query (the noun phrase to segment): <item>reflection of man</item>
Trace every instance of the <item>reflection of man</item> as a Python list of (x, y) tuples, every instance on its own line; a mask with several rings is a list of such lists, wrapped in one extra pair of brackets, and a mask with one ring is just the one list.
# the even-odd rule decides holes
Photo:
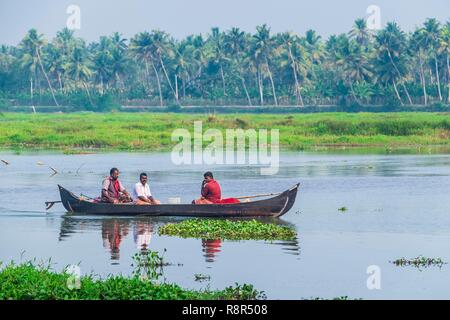
[(213, 174), (210, 172), (206, 172), (204, 175), (204, 179), (202, 183), (201, 193), (202, 197), (193, 201), (194, 204), (209, 204), (220, 203), (221, 199), (221, 188), (219, 184), (216, 180), (214, 180)]
[(152, 229), (152, 225), (148, 223), (136, 223), (134, 226), (133, 234), (135, 243), (138, 250), (148, 250), (151, 240)]
[(110, 171), (110, 176), (104, 179), (103, 183), (102, 188), (101, 196), (102, 202), (118, 204), (119, 203), (124, 203), (131, 202), (131, 198), (129, 194), (123, 186), (119, 180), (119, 170), (116, 168), (112, 168)]
[(151, 193), (148, 183), (148, 177), (146, 173), (141, 173), (140, 176), (140, 182), (136, 183), (136, 184), (133, 191), (133, 197), (135, 200), (135, 204), (140, 205), (157, 205), (161, 204), (159, 200), (154, 199)]
[(105, 249), (109, 249), (111, 254), (111, 260), (120, 260), (120, 245), (122, 241), (122, 238), (128, 236), (128, 227), (127, 225), (116, 220), (104, 220), (102, 223), (102, 233), (103, 245)]
[(215, 260), (216, 255), (221, 252), (221, 243), (222, 243), (220, 239), (209, 239), (211, 240), (206, 239), (202, 239), (202, 244), (204, 255), (205, 259), (206, 257), (206, 262), (214, 262)]

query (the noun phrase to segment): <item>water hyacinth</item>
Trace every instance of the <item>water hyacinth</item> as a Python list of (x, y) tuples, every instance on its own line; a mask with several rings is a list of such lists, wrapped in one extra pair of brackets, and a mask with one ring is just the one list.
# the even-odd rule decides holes
[(192, 219), (177, 223), (173, 223), (167, 224), (159, 228), (159, 234), (162, 235), (176, 236), (184, 238), (218, 239), (229, 240), (291, 240), (296, 238), (296, 231), (291, 228), (274, 224), (263, 223), (256, 220), (237, 221), (213, 219)]
[(396, 265), (397, 266), (413, 266), (418, 268), (425, 267), (436, 266), (440, 268), (445, 264), (447, 263), (440, 258), (427, 258), (420, 255), (420, 256), (417, 257), (413, 259), (400, 258), (390, 262)]
[(17, 265), (10, 263), (0, 270), (0, 300), (128, 300), (245, 300), (265, 299), (264, 292), (255, 290), (252, 285), (247, 284), (230, 286), (222, 290), (186, 290), (175, 284), (162, 283), (157, 285), (149, 281), (143, 281), (137, 277), (129, 278), (121, 275), (108, 277), (103, 279), (96, 279), (91, 275), (81, 276), (79, 289), (73, 290), (66, 285), (70, 275), (64, 272), (56, 272), (47, 267), (39, 267), (30, 262)]

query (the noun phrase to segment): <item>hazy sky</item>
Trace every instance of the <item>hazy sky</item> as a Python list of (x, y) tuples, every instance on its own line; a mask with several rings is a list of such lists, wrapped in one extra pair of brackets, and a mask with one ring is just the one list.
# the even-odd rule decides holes
[(450, 18), (450, 0), (286, 0), (130, 0), (124, 1), (102, 0), (0, 0), (0, 44), (16, 45), (30, 28), (36, 28), (48, 38), (53, 38), (57, 31), (65, 27), (69, 16), (66, 12), (68, 6), (72, 4), (78, 5), (81, 10), (81, 29), (76, 31), (76, 35), (80, 36), (89, 41), (97, 40), (100, 35), (108, 35), (115, 31), (119, 31), (127, 38), (140, 31), (158, 29), (165, 30), (177, 39), (193, 33), (207, 33), (214, 25), (224, 29), (236, 26), (246, 31), (254, 32), (255, 26), (266, 23), (270, 26), (273, 32), (292, 31), (302, 34), (308, 29), (316, 29), (324, 38), (334, 33), (348, 32), (356, 18), (367, 16), (366, 10), (369, 5), (376, 5), (380, 7), (382, 24), (395, 19), (406, 30), (410, 30), (421, 23), (428, 17), (434, 17), (443, 22)]

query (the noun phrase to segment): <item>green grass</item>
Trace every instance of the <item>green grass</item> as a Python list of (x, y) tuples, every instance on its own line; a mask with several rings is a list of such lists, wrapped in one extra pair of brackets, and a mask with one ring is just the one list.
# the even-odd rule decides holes
[(82, 149), (127, 150), (159, 151), (170, 150), (175, 143), (171, 141), (171, 133), (178, 128), (184, 128), (193, 133), (193, 121), (203, 121), (203, 131), (213, 127), (223, 131), (228, 128), (276, 129), (280, 129), (280, 144), (283, 150), (302, 150), (317, 146), (329, 147), (336, 146), (380, 146), (393, 148), (400, 147), (414, 147), (430, 145), (449, 145), (450, 135), (450, 113), (434, 113), (406, 112), (404, 113), (330, 113), (283, 115), (228, 114), (224, 115), (199, 115), (172, 113), (108, 113), (103, 114), (83, 113), (61, 114), (33, 114), (5, 113), (0, 119), (0, 148), (30, 148), (61, 149), (70, 154)]
[(250, 300), (264, 298), (264, 294), (255, 290), (251, 285), (236, 285), (232, 287), (228, 287), (223, 290), (212, 291), (208, 290), (198, 291), (184, 289), (175, 284), (162, 284), (158, 285), (148, 281), (143, 281), (137, 277), (110, 276), (105, 279), (95, 279), (91, 276), (81, 276), (79, 289), (69, 289), (68, 282), (70, 275), (64, 272), (58, 273), (53, 271), (48, 267), (38, 267), (29, 262), (19, 265), (9, 264), (0, 271), (0, 300), (127, 300), (182, 300), (186, 299), (193, 300)]
[(212, 219), (192, 219), (177, 223), (173, 223), (167, 224), (159, 228), (159, 235), (177, 236), (185, 238), (219, 239), (236, 240), (288, 240), (295, 239), (296, 235), (296, 231), (288, 227), (265, 223), (254, 220), (236, 221)]

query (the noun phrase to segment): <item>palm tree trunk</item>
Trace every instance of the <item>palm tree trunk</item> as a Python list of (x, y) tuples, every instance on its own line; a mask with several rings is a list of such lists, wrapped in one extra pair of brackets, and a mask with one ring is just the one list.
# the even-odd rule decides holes
[(407, 96), (408, 100), (411, 106), (412, 104), (413, 106), (413, 103), (410, 95), (403, 81), (402, 80), (402, 84), (401, 82), (403, 89), (404, 89)]
[(449, 54), (447, 53), (447, 68), (448, 74), (447, 72), (448, 94), (448, 100), (447, 100), (450, 105), (450, 63)]
[(257, 72), (257, 79), (258, 85), (260, 96), (260, 103), (262, 107), (264, 104), (264, 96), (261, 75), (261, 73), (259, 69)]
[(175, 76), (175, 92), (177, 97), (179, 96), (178, 89), (178, 77), (176, 73)]
[(145, 60), (145, 80), (144, 84), (145, 82), (144, 88), (146, 88), (149, 94), (150, 90), (150, 77), (149, 68), (147, 60)]
[[(394, 61), (393, 60), (389, 49), (387, 49), (388, 55), (393, 66), (397, 73), (401, 80), (402, 76)], [(402, 80), (402, 86), (405, 91), (406, 94), (411, 105), (413, 104), (411, 98), (407, 89)]]
[(240, 75), (241, 82), (247, 98), (249, 105), (250, 106), (252, 106), (251, 97), (250, 99), (249, 93), (247, 89), (247, 87), (245, 83), (245, 79), (243, 78), (241, 74)]
[(442, 101), (442, 97), (440, 85), (439, 71), (438, 64), (437, 56), (435, 54), (435, 69), (437, 84), (439, 97), (440, 101)]
[(296, 67), (294, 57), (293, 59), (292, 51), (290, 46), (288, 46), (289, 50), (289, 56), (291, 60), (291, 63), (293, 71), (295, 83), (296, 102), (297, 104), (298, 105), (300, 101), (300, 103), (303, 108), (304, 105), (303, 100), (300, 89), (300, 85), (298, 80)]
[(270, 70), (269, 65), (267, 60), (266, 58), (266, 63), (269, 76), (269, 78), (271, 83), (274, 99), (275, 105), (278, 106), (278, 102), (275, 89), (274, 83), (271, 71)]
[(30, 76), (30, 91), (31, 101), (31, 105), (34, 106), (34, 102), (33, 87), (33, 78), (34, 77)]
[(424, 104), (427, 105), (428, 98), (427, 96), (426, 85), (426, 81), (424, 73), (423, 64), (422, 59), (419, 59), (420, 67), (420, 76), (422, 84), (424, 96)]
[(165, 75), (167, 81), (171, 90), (174, 95), (175, 99), (177, 103), (179, 105), (178, 96), (174, 89), (172, 85), (169, 77), (162, 59), (161, 55), (160, 54), (159, 58), (161, 66)]
[(61, 92), (63, 91), (63, 87), (62, 82), (61, 75), (58, 71), (58, 79), (59, 87), (61, 88), (59, 88)]
[(159, 93), (160, 101), (160, 106), (163, 107), (163, 100), (161, 86), (159, 75), (159, 74), (153, 62), (154, 61), (151, 61), (152, 67), (154, 71), (156, 76), (158, 89)]
[(400, 102), (402, 106), (404, 105), (402, 100), (400, 96), (396, 85), (395, 80), (392, 80), (393, 85), (396, 95)]
[(39, 48), (36, 48), (36, 51), (39, 63), (42, 71), (45, 77), (49, 87), (54, 101), (57, 107), (58, 106), (59, 108), (59, 105), (56, 99), (53, 88), (47, 74), (44, 69), (41, 59), (39, 51)]
[(361, 101), (357, 98), (355, 93), (354, 90), (353, 84), (351, 80), (350, 79), (349, 84), (351, 91), (352, 96), (356, 102), (360, 105), (362, 105)]
[(87, 85), (85, 81), (82, 81), (82, 83), (87, 93), (89, 101), (92, 107), (93, 106), (94, 106), (89, 90)]
[(220, 69), (222, 81), (223, 89), (223, 94), (224, 96), (228, 95), (226, 93), (226, 86), (225, 81), (223, 68), (221, 62), (220, 64)]

